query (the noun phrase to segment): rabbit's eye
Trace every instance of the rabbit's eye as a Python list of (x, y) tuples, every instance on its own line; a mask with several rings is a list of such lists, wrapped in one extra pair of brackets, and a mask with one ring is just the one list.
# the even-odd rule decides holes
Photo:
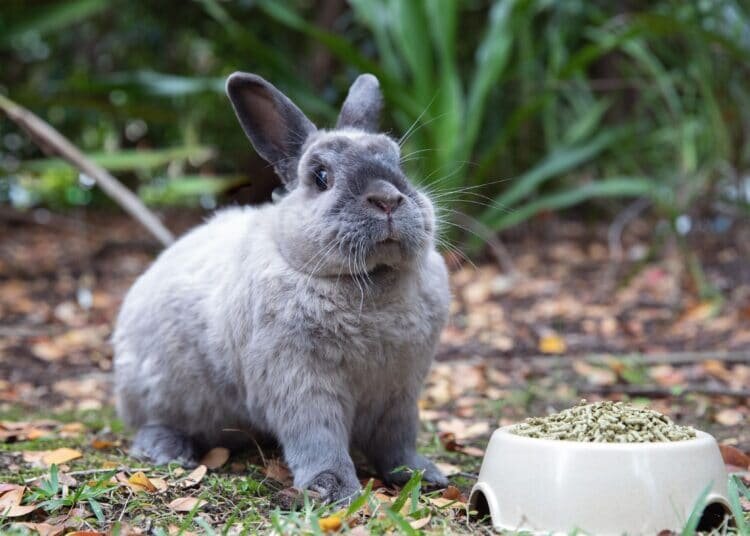
[(328, 187), (328, 181), (327, 172), (324, 168), (320, 167), (315, 169), (313, 173), (315, 180), (316, 185), (320, 191), (325, 191)]

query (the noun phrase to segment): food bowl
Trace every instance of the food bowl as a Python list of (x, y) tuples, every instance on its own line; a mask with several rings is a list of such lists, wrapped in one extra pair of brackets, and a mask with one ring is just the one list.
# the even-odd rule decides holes
[(715, 438), (698, 430), (695, 438), (680, 441), (643, 443), (594, 443), (531, 438), (512, 434), (506, 426), (494, 432), (487, 448), (477, 483), (472, 489), (470, 501), (473, 510), (490, 515), (495, 530), (529, 531), (537, 533), (568, 533), (576, 529), (589, 534), (655, 534), (665, 529), (680, 531), (703, 495), (708, 492), (701, 524), (718, 526), (729, 511), (727, 496), (727, 475)]

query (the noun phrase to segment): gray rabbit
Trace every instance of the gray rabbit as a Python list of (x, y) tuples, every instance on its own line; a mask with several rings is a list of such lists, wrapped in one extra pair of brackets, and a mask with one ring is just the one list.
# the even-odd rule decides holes
[(228, 78), (226, 89), (239, 121), (257, 152), (274, 167), (288, 193), (273, 205), (224, 209), (166, 249), (132, 287), (124, 300), (114, 335), (116, 392), (119, 415), (136, 431), (132, 452), (160, 464), (174, 459), (186, 465), (195, 464), (203, 449), (222, 443), (227, 430), (239, 429), (267, 435), (278, 441), (298, 487), (311, 489), (330, 502), (348, 498), (360, 489), (349, 448), (361, 451), (385, 480), (398, 483), (409, 477), (403, 467), (423, 470), (427, 481), (443, 486), (448, 482), (435, 465), (415, 451), (418, 422), (417, 399), (448, 312), (450, 295), (446, 267), (434, 244), (435, 218), (431, 200), (409, 183), (400, 167), (400, 147), (391, 137), (377, 132), (382, 97), (376, 77), (362, 74), (351, 87), (334, 130), (319, 130), (286, 96), (258, 75), (237, 72)]

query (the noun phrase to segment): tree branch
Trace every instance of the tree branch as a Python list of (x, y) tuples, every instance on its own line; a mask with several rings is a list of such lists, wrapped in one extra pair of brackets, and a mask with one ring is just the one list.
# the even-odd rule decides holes
[(29, 134), (32, 139), (44, 150), (57, 154), (81, 172), (95, 180), (101, 189), (142, 225), (166, 247), (174, 242), (174, 236), (150, 210), (141, 202), (139, 198), (124, 186), (106, 170), (89, 159), (65, 137), (50, 125), (31, 112), (0, 94), (0, 109), (13, 121)]

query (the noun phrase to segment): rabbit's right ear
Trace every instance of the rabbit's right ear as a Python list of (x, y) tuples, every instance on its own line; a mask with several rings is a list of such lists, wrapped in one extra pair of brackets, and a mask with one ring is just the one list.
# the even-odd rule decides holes
[(316, 127), (292, 101), (271, 84), (259, 76), (250, 73), (234, 72), (227, 80), (226, 91), (242, 127), (258, 154), (270, 163), (285, 184), (296, 182), (296, 169), (301, 149), (309, 135), (316, 131)]

